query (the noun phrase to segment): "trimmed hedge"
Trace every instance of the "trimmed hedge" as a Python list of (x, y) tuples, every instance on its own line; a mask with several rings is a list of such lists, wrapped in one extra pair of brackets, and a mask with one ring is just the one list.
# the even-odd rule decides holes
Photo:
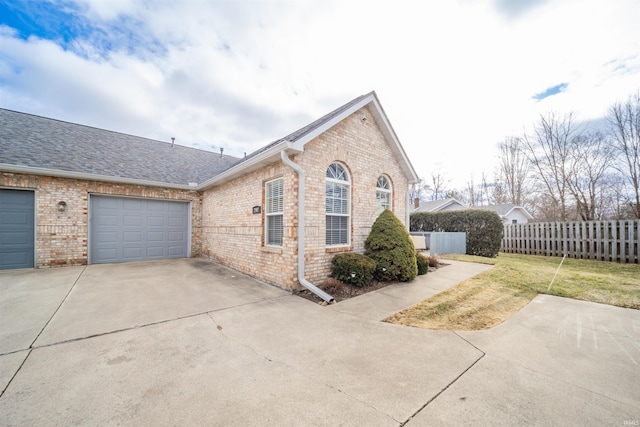
[[(339, 253), (334, 256), (331, 262), (332, 266), (332, 276), (336, 279), (342, 282), (352, 284), (358, 286), (367, 286), (372, 282), (376, 268), (376, 264), (374, 260), (364, 255), (353, 253)], [(350, 273), (355, 273), (354, 278)]]
[(372, 226), (371, 232), (365, 241), (365, 254), (374, 260), (377, 265), (375, 279), (382, 281), (412, 281), (418, 274), (415, 247), (407, 229), (397, 217), (390, 210), (385, 209), (378, 217)]
[(410, 217), (410, 230), (418, 232), (466, 232), (466, 238), (467, 254), (488, 257), (496, 257), (500, 250), (503, 233), (503, 224), (498, 214), (492, 211), (468, 209), (468, 210), (449, 211), (430, 213), (425, 212), (413, 213)]

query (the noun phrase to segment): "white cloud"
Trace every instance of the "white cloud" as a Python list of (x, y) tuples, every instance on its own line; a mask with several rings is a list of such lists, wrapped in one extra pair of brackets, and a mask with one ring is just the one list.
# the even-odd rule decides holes
[[(603, 115), (609, 105), (640, 88), (640, 28), (635, 21), (640, 14), (640, 5), (632, 0), (619, 0), (615, 5), (605, 0), (530, 1), (515, 8), (501, 0), (437, 2), (281, 1), (120, 1), (82, 0), (74, 13), (81, 14), (97, 30), (70, 44), (67, 52), (50, 41), (37, 39), (21, 40), (10, 29), (0, 29), (0, 106), (167, 141), (174, 135), (178, 143), (208, 149), (223, 146), (228, 154), (242, 155), (283, 136), (358, 95), (375, 89), (420, 176), (428, 176), (432, 168), (440, 167), (461, 187), (472, 173), (478, 180), (483, 170), (491, 171), (495, 158), (495, 144), (505, 137), (521, 133), (541, 112), (574, 110), (586, 120)], [(569, 83), (564, 92), (537, 102), (530, 97), (562, 82)]]

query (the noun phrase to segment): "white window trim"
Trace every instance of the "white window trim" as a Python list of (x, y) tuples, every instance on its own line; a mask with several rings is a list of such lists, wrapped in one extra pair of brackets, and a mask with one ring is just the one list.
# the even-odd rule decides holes
[[(332, 248), (348, 247), (351, 246), (351, 193), (352, 189), (351, 182), (351, 178), (345, 165), (339, 162), (332, 162), (327, 169), (334, 164), (338, 164), (343, 169), (348, 180), (347, 181), (326, 177), (326, 170), (325, 173), (325, 183), (328, 182), (346, 186), (348, 190), (347, 193), (347, 214), (335, 213), (327, 213), (325, 208), (325, 228), (326, 226), (326, 219), (328, 216), (337, 217), (347, 217), (347, 243), (331, 244), (326, 244), (326, 228), (325, 231), (325, 247)], [(326, 184), (325, 186), (325, 202), (326, 200)]]
[(387, 175), (382, 174), (378, 177), (378, 181), (382, 177), (384, 177), (389, 185), (389, 189), (378, 187), (378, 182), (376, 182), (376, 215), (379, 215), (384, 209), (377, 213), (378, 208), (377, 204), (378, 200), (378, 193), (384, 193), (388, 194), (389, 204), (388, 209), (393, 210), (393, 186), (390, 179)]
[[(281, 248), (284, 242), (284, 215), (283, 217), (284, 209), (284, 178), (278, 178), (265, 182), (264, 188), (265, 194), (265, 215), (264, 234), (264, 238), (265, 246)], [(281, 180), (283, 189), (282, 194), (283, 202), (281, 211), (269, 212), (269, 198), (268, 191), (270, 184), (277, 182)], [(283, 220), (282, 221), (282, 244), (269, 243), (269, 219), (277, 216), (281, 216)]]

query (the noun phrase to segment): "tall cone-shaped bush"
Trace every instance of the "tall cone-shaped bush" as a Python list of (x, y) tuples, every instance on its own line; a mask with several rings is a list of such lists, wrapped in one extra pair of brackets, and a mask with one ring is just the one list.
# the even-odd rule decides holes
[(365, 242), (365, 254), (374, 260), (377, 264), (375, 278), (381, 281), (411, 281), (418, 275), (415, 251), (415, 247), (406, 228), (401, 222), (390, 210), (385, 209), (378, 217), (372, 226), (371, 231)]

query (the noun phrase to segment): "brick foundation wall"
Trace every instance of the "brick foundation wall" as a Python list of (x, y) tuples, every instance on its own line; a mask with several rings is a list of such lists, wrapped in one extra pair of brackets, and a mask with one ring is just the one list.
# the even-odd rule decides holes
[[(162, 188), (101, 182), (33, 175), (0, 172), (0, 187), (35, 190), (36, 226), (36, 255), (35, 264), (37, 268), (59, 266), (86, 265), (88, 261), (88, 210), (89, 194), (112, 195), (191, 201), (192, 213), (192, 257), (199, 257), (201, 253), (202, 241), (201, 219), (202, 211), (201, 195), (197, 192)], [(58, 201), (65, 201), (67, 205), (64, 213), (58, 210)]]

